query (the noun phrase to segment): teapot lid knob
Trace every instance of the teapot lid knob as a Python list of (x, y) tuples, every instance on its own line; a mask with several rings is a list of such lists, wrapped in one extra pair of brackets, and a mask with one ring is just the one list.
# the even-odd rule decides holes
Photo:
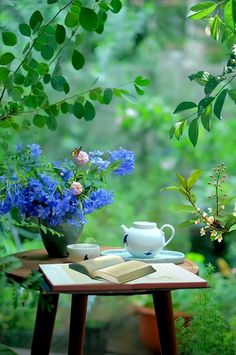
[(154, 222), (139, 221), (135, 221), (134, 223), (133, 221), (133, 227), (140, 229), (150, 229), (157, 228), (157, 224)]

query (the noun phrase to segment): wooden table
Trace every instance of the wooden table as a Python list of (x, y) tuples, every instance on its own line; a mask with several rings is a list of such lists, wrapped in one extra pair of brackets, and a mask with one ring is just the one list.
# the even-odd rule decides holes
[[(116, 286), (116, 288), (108, 286), (106, 290), (100, 288), (96, 285), (88, 290), (84, 288), (78, 292), (64, 292), (72, 294), (68, 355), (83, 355), (83, 346), (85, 331), (87, 300), (88, 295), (105, 295), (109, 296), (122, 295), (152, 294), (157, 321), (161, 347), (162, 355), (177, 355), (177, 349), (171, 295), (173, 288), (165, 289), (158, 289), (154, 284), (152, 288), (145, 289), (144, 287), (140, 287), (134, 290), (127, 289), (126, 284)], [(44, 282), (40, 291), (31, 351), (31, 355), (48, 355), (50, 351), (50, 347), (59, 298), (60, 293), (51, 290), (48, 284)], [(32, 270), (37, 269), (39, 264), (60, 263), (66, 263), (70, 262), (69, 258), (49, 258), (45, 250), (31, 250), (33, 251), (21, 252), (13, 255), (17, 257), (23, 262), (21, 267), (10, 272), (9, 277), (21, 282), (30, 275)], [(198, 269), (197, 265), (187, 259), (184, 263), (178, 265), (196, 274), (198, 273)], [(49, 307), (44, 307), (46, 303)]]

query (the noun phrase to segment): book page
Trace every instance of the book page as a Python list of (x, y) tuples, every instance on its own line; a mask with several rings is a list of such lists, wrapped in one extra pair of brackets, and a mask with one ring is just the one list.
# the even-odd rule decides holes
[(120, 256), (116, 255), (106, 255), (108, 256), (103, 256), (92, 259), (82, 261), (78, 263), (71, 264), (70, 267), (72, 269), (89, 275), (92, 277), (94, 271), (101, 269), (117, 264), (124, 263), (124, 261)]
[(119, 283), (123, 283), (140, 277), (146, 275), (155, 271), (155, 269), (149, 265), (149, 264), (138, 261), (127, 261), (127, 262), (111, 266), (101, 269), (97, 270), (92, 273), (92, 277), (94, 278), (96, 277), (103, 278), (110, 281)]

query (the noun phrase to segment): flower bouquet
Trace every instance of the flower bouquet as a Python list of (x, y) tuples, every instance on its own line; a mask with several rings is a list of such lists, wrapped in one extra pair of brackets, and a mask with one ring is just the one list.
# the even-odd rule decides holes
[(40, 146), (36, 144), (26, 145), (27, 146), (18, 145), (15, 153), (7, 157), (4, 163), (0, 168), (0, 219), (8, 218), (9, 214), (14, 217), (13, 221), (19, 225), (33, 226), (35, 220), (39, 221), (39, 226), (44, 236), (47, 235), (49, 230), (53, 234), (58, 235), (55, 231), (59, 226), (59, 237), (64, 232), (60, 230), (60, 226), (67, 224), (76, 227), (82, 227), (86, 222), (86, 215), (92, 213), (96, 210), (112, 203), (114, 197), (113, 192), (106, 188), (106, 177), (108, 174), (115, 175), (126, 175), (131, 173), (134, 168), (134, 153), (122, 148), (118, 150), (104, 153), (100, 151), (95, 151), (87, 153), (78, 148), (73, 150), (70, 160), (47, 162), (42, 155), (42, 150)]

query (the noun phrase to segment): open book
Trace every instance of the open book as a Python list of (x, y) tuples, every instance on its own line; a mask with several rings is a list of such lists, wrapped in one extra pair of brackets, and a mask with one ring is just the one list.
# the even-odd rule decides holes
[(104, 280), (109, 282), (121, 284), (147, 275), (156, 271), (152, 266), (146, 263), (139, 261), (129, 261), (125, 262), (120, 256), (116, 255), (109, 255), (105, 256), (102, 256), (92, 259), (82, 261), (74, 264), (70, 264), (68, 267), (79, 272), (85, 274), (89, 276), (93, 279), (97, 279)]

